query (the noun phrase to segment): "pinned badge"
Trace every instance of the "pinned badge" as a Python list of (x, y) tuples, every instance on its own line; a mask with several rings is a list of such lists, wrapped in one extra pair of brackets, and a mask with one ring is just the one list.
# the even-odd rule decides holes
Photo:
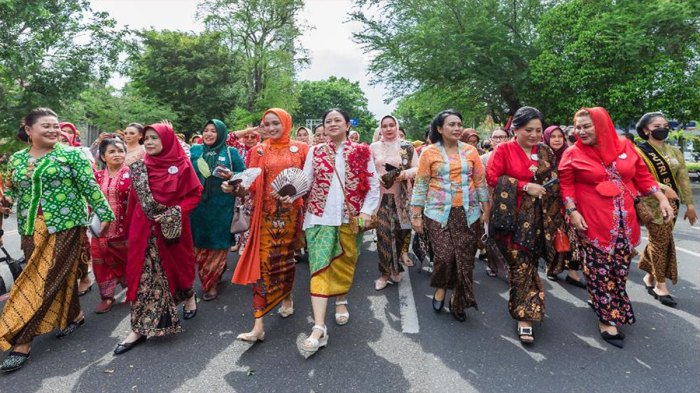
[(177, 167), (175, 166), (170, 166), (168, 169), (168, 173), (172, 175), (176, 174), (179, 171)]
[(297, 146), (293, 145), (292, 146), (291, 145), (289, 149), (292, 153), (296, 153), (300, 150), (299, 149)]
[(627, 154), (623, 152), (623, 153), (619, 155), (619, 158), (624, 160), (625, 159), (627, 158)]
[(537, 160), (539, 159), (538, 154), (536, 153), (532, 154), (531, 155), (531, 159), (536, 161)]

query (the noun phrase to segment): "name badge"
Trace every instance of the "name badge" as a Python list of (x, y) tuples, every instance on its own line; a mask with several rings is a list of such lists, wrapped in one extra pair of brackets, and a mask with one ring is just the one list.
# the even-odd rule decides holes
[(290, 148), (289, 148), (292, 153), (297, 153), (299, 151), (298, 147), (293, 145), (294, 146), (290, 146)]
[(177, 174), (179, 170), (178, 169), (176, 166), (172, 166), (168, 168), (168, 173), (172, 175)]
[(219, 157), (218, 160), (223, 162), (224, 160), (225, 162), (225, 157)]

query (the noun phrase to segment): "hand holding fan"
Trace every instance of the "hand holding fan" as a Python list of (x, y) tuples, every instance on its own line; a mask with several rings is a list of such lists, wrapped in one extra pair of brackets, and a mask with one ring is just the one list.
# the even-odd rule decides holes
[(310, 187), (307, 177), (301, 169), (297, 168), (287, 168), (280, 173), (273, 181), (271, 185), (272, 190), (280, 196), (283, 197), (289, 197), (293, 199), (302, 195), (309, 191)]

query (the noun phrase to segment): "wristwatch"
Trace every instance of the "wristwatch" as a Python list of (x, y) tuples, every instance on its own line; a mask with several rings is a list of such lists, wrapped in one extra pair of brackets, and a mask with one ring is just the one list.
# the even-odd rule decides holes
[(569, 207), (571, 208), (566, 208), (566, 215), (570, 216), (573, 212), (577, 211), (576, 207)]

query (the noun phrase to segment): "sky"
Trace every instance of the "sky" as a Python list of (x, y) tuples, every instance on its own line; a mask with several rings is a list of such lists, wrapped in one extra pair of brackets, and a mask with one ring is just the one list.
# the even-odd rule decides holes
[[(361, 30), (362, 26), (355, 22), (346, 22), (352, 7), (352, 0), (306, 0), (304, 9), (300, 17), (305, 24), (311, 26), (300, 39), (302, 44), (308, 51), (311, 61), (309, 66), (299, 72), (298, 80), (322, 80), (331, 76), (344, 77), (352, 81), (358, 81), (368, 100), (368, 109), (378, 117), (391, 112), (395, 107), (395, 102), (386, 105), (383, 101), (387, 90), (382, 86), (370, 86), (369, 77), (366, 71), (370, 57), (362, 52), (361, 47), (352, 41), (352, 33)], [(204, 27), (195, 20), (196, 6), (202, 0), (91, 0), (92, 10), (108, 12), (122, 27), (127, 25), (131, 28), (138, 30), (148, 28), (201, 32)], [(116, 78), (111, 82), (120, 88), (125, 82), (125, 78)]]

